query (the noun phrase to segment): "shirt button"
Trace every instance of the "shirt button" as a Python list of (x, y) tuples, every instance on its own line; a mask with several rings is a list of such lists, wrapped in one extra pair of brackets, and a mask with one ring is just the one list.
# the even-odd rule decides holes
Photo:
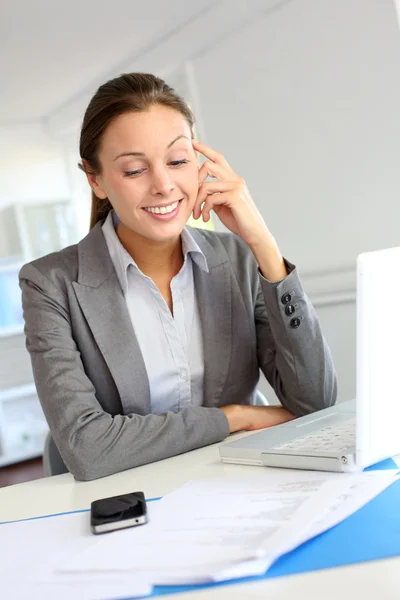
[(288, 292), (281, 297), (281, 300), (282, 304), (286, 305), (287, 304), (291, 301), (292, 298), (290, 294)]
[(298, 328), (300, 326), (301, 322), (299, 318), (292, 318), (290, 322), (290, 326), (294, 329)]
[(295, 307), (292, 305), (287, 305), (285, 308), (285, 312), (287, 316), (291, 316), (295, 311)]
[(180, 373), (180, 377), (183, 381), (187, 381), (188, 379), (188, 375), (187, 371), (183, 370), (182, 369)]

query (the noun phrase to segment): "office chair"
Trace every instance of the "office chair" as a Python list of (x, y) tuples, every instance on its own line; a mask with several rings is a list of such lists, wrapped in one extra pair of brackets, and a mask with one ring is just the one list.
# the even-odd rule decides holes
[(269, 404), (268, 400), (266, 398), (263, 393), (259, 390), (257, 390), (256, 395), (255, 401), (255, 405), (261, 405), (268, 406)]
[[(43, 465), (45, 477), (67, 473), (68, 470), (62, 459), (57, 447), (52, 437), (50, 432), (46, 436), (43, 458)], [(269, 404), (267, 400), (260, 390), (257, 390), (255, 401), (255, 405), (267, 405)]]
[(43, 455), (43, 463), (44, 473), (45, 477), (67, 473), (68, 470), (62, 459), (57, 447), (52, 437), (50, 431), (46, 437), (44, 450)]

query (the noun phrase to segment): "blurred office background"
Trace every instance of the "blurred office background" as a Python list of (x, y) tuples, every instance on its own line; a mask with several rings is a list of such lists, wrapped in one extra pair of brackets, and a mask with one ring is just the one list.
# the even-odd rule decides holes
[[(355, 263), (358, 252), (400, 244), (400, 34), (395, 0), (232, 0), (218, 1), (150, 0), (146, 3), (130, 0), (99, 1), (17, 0), (0, 6), (0, 473), (8, 465), (41, 455), (47, 428), (35, 392), (29, 356), (25, 348), (17, 273), (23, 263), (78, 241), (89, 231), (90, 193), (83, 173), (77, 168), (79, 128), (86, 105), (99, 85), (125, 71), (155, 72), (184, 95), (196, 114), (198, 137), (221, 152), (245, 181), (285, 256), (298, 266), (306, 292), (314, 303), (338, 370), (340, 401), (355, 396)], [(399, 299), (391, 296), (390, 281), (382, 281), (382, 291), (395, 320)], [(263, 378), (259, 386), (271, 403), (275, 396)]]

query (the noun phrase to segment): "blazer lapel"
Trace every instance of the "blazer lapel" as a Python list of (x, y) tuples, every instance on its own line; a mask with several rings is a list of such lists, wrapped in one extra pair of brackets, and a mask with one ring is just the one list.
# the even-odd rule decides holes
[(206, 257), (209, 271), (205, 272), (193, 261), (195, 289), (198, 301), (202, 330), (204, 354), (204, 406), (219, 406), (228, 371), (230, 361), (232, 344), (232, 312), (231, 273), (228, 258), (221, 245), (221, 254), (217, 252), (200, 232), (191, 229), (192, 234)]
[(134, 412), (145, 415), (151, 411), (149, 383), (143, 357), (132, 325), (124, 296), (107, 248), (100, 221), (93, 229), (78, 245), (79, 270), (77, 282), (72, 283), (79, 303), (100, 350), (109, 368), (119, 393), (125, 415)]

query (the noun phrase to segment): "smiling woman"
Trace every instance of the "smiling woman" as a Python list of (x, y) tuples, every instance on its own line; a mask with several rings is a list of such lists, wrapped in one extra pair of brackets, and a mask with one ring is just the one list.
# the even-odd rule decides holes
[[(185, 101), (161, 79), (150, 74), (130, 73), (107, 82), (96, 91), (84, 115), (80, 143), (81, 167), (92, 191), (91, 232), (77, 244), (27, 264), (20, 271), (27, 348), (30, 353), (37, 391), (55, 442), (67, 467), (77, 479), (94, 479), (219, 441), (231, 432), (243, 429), (253, 430), (274, 425), (333, 404), (336, 399), (336, 373), (314, 309), (302, 288), (296, 266), (283, 258), (246, 185), (221, 153), (194, 139), (194, 116)], [(274, 388), (283, 406), (254, 406), (260, 368)], [(220, 233), (187, 227), (188, 219), (209, 221), (213, 210), (230, 232)], [(205, 163), (199, 167), (199, 154), (204, 155)]]

